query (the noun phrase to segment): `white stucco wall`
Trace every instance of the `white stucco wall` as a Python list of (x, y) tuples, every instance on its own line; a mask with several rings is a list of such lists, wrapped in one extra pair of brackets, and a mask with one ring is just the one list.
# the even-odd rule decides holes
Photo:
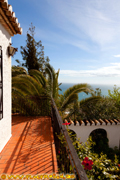
[(88, 126), (82, 125), (83, 126), (75, 125), (77, 126), (73, 125), (70, 125), (68, 128), (72, 130), (76, 133), (78, 139), (79, 137), (80, 139), (81, 142), (86, 142), (90, 134), (93, 130), (101, 128), (102, 129), (106, 130), (108, 139), (109, 139), (109, 147), (114, 148), (116, 145), (119, 149), (120, 137), (120, 124), (115, 125), (115, 124), (113, 125), (91, 125), (93, 126), (87, 125)]
[(9, 139), (10, 139), (11, 135), (11, 57), (8, 57), (7, 46), (8, 48), (10, 41), (11, 43), (11, 37), (7, 31), (6, 30), (0, 22), (0, 46), (2, 46), (3, 54), (3, 119), (0, 120), (0, 152), (6, 144)]

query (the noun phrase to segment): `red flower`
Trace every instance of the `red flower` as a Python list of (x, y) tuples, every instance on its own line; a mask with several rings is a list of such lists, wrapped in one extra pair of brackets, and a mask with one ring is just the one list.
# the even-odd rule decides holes
[(120, 164), (117, 165), (120, 167)]
[(83, 166), (84, 164), (84, 169), (87, 170), (91, 170), (92, 169), (93, 161), (88, 159), (88, 157), (85, 157), (85, 158), (82, 163)]
[(71, 123), (61, 123), (64, 125), (69, 125)]
[(60, 151), (57, 152), (60, 154)]

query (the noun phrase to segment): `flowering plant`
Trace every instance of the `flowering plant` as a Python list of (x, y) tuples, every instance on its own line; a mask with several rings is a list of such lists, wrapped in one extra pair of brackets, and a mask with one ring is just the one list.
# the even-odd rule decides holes
[(70, 125), (70, 123), (66, 123), (68, 122), (64, 123), (61, 124), (65, 125)]
[(85, 157), (82, 163), (83, 166), (84, 164), (84, 169), (87, 170), (91, 170), (92, 169), (93, 161), (88, 159), (88, 157)]

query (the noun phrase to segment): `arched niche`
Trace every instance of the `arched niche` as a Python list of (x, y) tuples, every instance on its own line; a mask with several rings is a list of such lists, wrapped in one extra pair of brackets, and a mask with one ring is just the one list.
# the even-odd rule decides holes
[(77, 136), (76, 132), (73, 130), (69, 129), (70, 134), (70, 138), (71, 137), (73, 141), (76, 140)]
[(106, 152), (108, 147), (109, 147), (108, 144), (108, 140), (109, 142), (107, 135), (107, 133), (105, 129), (99, 128), (100, 129), (96, 129), (91, 132), (89, 136), (91, 136), (93, 141), (95, 142), (95, 145), (93, 146), (93, 150), (98, 153), (102, 152)]

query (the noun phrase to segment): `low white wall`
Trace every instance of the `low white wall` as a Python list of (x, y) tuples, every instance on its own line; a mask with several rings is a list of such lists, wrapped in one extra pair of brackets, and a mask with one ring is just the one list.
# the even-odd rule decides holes
[(11, 43), (11, 38), (9, 34), (6, 30), (2, 25), (0, 22), (0, 46), (2, 46), (3, 54), (3, 119), (0, 120), (0, 153), (1, 151), (9, 139), (10, 139), (11, 135), (11, 59), (12, 58), (8, 57), (7, 46), (8, 48), (10, 41)]
[(81, 142), (86, 142), (90, 134), (93, 130), (101, 128), (102, 129), (106, 130), (108, 139), (109, 139), (109, 147), (114, 148), (116, 145), (119, 149), (120, 137), (120, 124), (116, 125), (93, 125), (89, 126), (91, 125), (84, 126), (86, 125), (78, 126), (80, 125), (73, 126), (75, 125), (70, 125), (68, 128), (72, 130), (76, 133), (78, 139), (79, 137)]

